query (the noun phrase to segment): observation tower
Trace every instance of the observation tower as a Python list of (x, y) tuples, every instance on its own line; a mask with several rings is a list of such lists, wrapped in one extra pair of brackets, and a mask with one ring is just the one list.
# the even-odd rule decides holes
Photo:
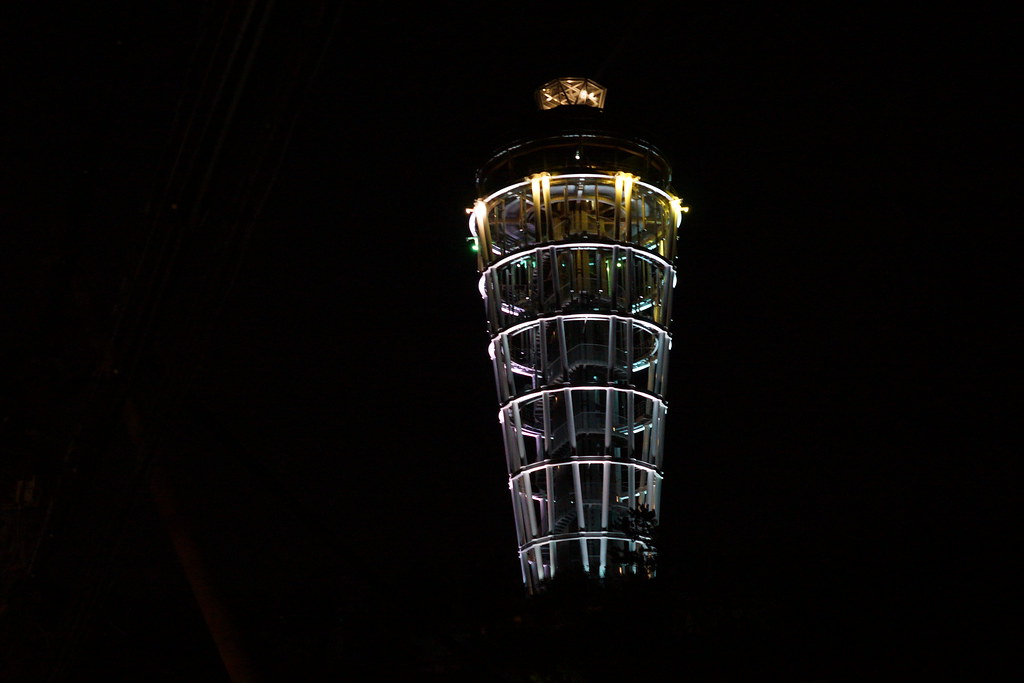
[(477, 201), (469, 212), (470, 239), (478, 254), (479, 288), (485, 303), (501, 422), (524, 584), (534, 594), (559, 575), (581, 574), (601, 580), (631, 575), (653, 576), (656, 565), (652, 533), (660, 516), (672, 292), (675, 282), (676, 232), (686, 209), (672, 191), (669, 162), (644, 137), (611, 120), (604, 108), (606, 89), (587, 78), (559, 78), (536, 90), (537, 110), (518, 136), (493, 153), (476, 174)]

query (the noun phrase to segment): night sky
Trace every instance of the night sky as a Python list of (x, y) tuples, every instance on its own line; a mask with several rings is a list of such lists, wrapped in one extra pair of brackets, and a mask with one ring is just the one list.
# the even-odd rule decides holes
[[(1012, 251), (995, 192), (1019, 188), (1020, 170), (1007, 171), (1010, 53), (1002, 28), (1011, 18), (985, 14), (880, 13), (854, 6), (814, 12), (639, 2), (606, 12), (537, 6), (348, 10), (308, 2), (271, 10), (258, 53), (226, 129), (226, 142), (198, 208), (183, 220), (205, 167), (199, 162), (188, 183), (171, 183), (174, 157), (221, 6), (158, 2), (74, 12), (28, 8), (6, 23), (7, 98), (3, 174), (4, 363), (13, 386), (4, 401), (6, 477), (55, 481), (79, 420), (107, 424), (87, 409), (116, 312), (150, 230), (187, 225), (165, 298), (131, 374), (149, 443), (169, 469), (177, 502), (208, 576), (265, 680), (318, 680), (368, 664), (370, 651), (415, 664), (452, 634), (514, 614), (521, 589), (484, 314), (463, 210), (475, 200), (474, 171), (533, 107), (532, 90), (555, 76), (587, 76), (608, 87), (607, 109), (646, 128), (674, 164), (674, 188), (691, 208), (679, 235), (663, 508), (664, 572), (688, 599), (753, 609), (793, 633), (793, 659), (814, 633), (821, 667), (788, 680), (839, 680), (869, 673), (910, 681), (992, 667), (1010, 609), (1011, 457), (1002, 384), (1010, 371), (1004, 291)], [(60, 504), (68, 516), (36, 566), (51, 611), (5, 627), (4, 637), (36, 627), (63, 634), (72, 614), (79, 620), (60, 681), (98, 672), (110, 680), (228, 680), (147, 486), (126, 484), (117, 457), (93, 456)], [(132, 452), (120, 427), (82, 447), (90, 453)], [(245, 146), (270, 129), (278, 145), (254, 166)], [(322, 58), (301, 51), (304, 31), (316, 39)], [(256, 168), (263, 173), (240, 191), (233, 181)], [(232, 228), (227, 206), (247, 206)], [(687, 671), (666, 651), (661, 666)]]

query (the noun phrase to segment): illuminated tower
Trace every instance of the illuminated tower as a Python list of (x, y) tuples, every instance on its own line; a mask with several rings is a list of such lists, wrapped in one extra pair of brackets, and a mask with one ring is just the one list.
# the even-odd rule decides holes
[(537, 90), (538, 111), (521, 136), (498, 149), (476, 174), (478, 200), (469, 212), (471, 240), (478, 253), (479, 285), (486, 306), (508, 471), (525, 586), (533, 594), (559, 574), (581, 573), (602, 579), (633, 574), (652, 575), (656, 551), (650, 536), (660, 512), (671, 296), (675, 281), (676, 230), (686, 209), (671, 190), (671, 169), (661, 153), (643, 138), (611, 123), (603, 108), (606, 89), (587, 79), (562, 77)]

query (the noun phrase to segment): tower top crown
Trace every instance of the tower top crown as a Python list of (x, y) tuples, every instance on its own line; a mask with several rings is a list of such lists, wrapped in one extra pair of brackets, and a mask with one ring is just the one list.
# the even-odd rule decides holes
[(548, 82), (535, 91), (537, 103), (540, 110), (546, 110), (565, 105), (583, 105), (603, 110), (607, 89), (594, 81), (586, 78), (566, 77), (554, 79)]

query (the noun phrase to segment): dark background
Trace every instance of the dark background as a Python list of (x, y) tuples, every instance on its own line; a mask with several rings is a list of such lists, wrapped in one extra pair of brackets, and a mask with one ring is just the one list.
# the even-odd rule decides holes
[[(702, 680), (842, 680), (870, 675), (912, 681), (998, 670), (1014, 600), (1012, 455), (1003, 381), (1010, 375), (1009, 218), (997, 196), (1020, 180), (1006, 117), (1011, 100), (1009, 17), (973, 12), (761, 9), (642, 2), (624, 6), (340, 7), (331, 3), (155, 3), (5, 9), (6, 122), (3, 131), (3, 459), (5, 680), (87, 680), (301, 680), (378, 674), (430, 680), (529, 680), (518, 665), (540, 642), (554, 651), (573, 638), (526, 626), (482, 307), (464, 211), (474, 201), (474, 170), (532, 108), (532, 90), (558, 75), (587, 75), (609, 88), (606, 108), (647, 128), (674, 164), (676, 191), (692, 208), (680, 231), (662, 525), (661, 609), (645, 623), (668, 634), (654, 649), (655, 665)], [(651, 637), (626, 618), (619, 629), (574, 623), (602, 652), (641, 650)], [(544, 680), (574, 680), (565, 668)]]

